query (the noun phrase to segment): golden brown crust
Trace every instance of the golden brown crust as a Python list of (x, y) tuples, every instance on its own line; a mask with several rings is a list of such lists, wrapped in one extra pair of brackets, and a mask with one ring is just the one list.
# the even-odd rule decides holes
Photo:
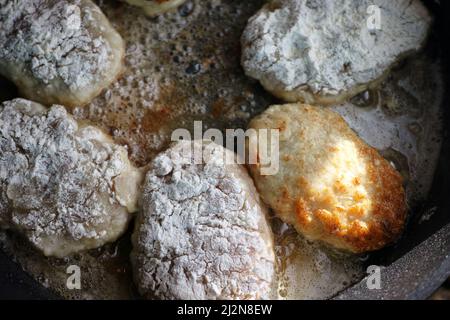
[(402, 231), (407, 211), (404, 191), (400, 174), (375, 150), (366, 144), (353, 132), (339, 115), (328, 109), (297, 104), (272, 107), (250, 123), (250, 128), (280, 128), (280, 169), (277, 175), (269, 176), (261, 176), (258, 164), (249, 166), (262, 197), (283, 220), (295, 226), (298, 231), (313, 240), (320, 240), (337, 248), (359, 253), (376, 250), (396, 240)]

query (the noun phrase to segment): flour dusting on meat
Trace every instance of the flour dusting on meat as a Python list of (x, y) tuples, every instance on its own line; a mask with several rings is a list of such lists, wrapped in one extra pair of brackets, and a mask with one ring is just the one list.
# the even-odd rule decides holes
[(53, 0), (47, 1), (39, 0), (17, 1), (0, 0), (0, 72), (15, 83), (26, 97), (45, 104), (60, 103), (69, 106), (81, 105), (88, 102), (115, 79), (121, 70), (122, 59), (124, 52), (124, 44), (119, 34), (112, 28), (107, 19), (96, 5), (89, 0), (67, 0), (59, 1)]
[(143, 207), (133, 236), (134, 248), (132, 255), (135, 271), (136, 282), (143, 296), (167, 299), (266, 299), (271, 297), (273, 287), (274, 269), (274, 255), (272, 234), (266, 218), (267, 210), (261, 202), (252, 181), (243, 167), (237, 164), (223, 164), (224, 154), (233, 155), (220, 146), (214, 144), (208, 151), (204, 144), (203, 149), (208, 156), (204, 164), (192, 164), (189, 152), (183, 152), (194, 145), (202, 150), (198, 142), (185, 142), (178, 143), (154, 159), (146, 178), (142, 203)]
[(47, 255), (64, 256), (81, 250), (94, 248), (115, 240), (125, 231), (132, 212), (136, 210), (136, 193), (139, 181), (139, 173), (128, 161), (126, 149), (113, 143), (108, 137), (95, 127), (79, 124), (60, 106), (54, 106), (47, 111), (43, 106), (23, 99), (18, 99), (1, 104), (0, 110), (0, 218), (4, 224), (23, 233), (33, 244)]

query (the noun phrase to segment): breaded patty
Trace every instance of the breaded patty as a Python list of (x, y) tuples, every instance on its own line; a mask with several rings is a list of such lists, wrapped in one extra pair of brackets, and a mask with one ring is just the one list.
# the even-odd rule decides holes
[(242, 64), (247, 75), (260, 81), (267, 90), (276, 96), (290, 102), (302, 102), (316, 104), (333, 104), (342, 102), (376, 84), (387, 75), (390, 68), (408, 54), (416, 51), (422, 47), (427, 36), (431, 20), (429, 13), (419, 0), (355, 0), (272, 0), (250, 19), (242, 37)]
[[(322, 241), (339, 249), (360, 253), (379, 249), (396, 240), (402, 232), (407, 212), (407, 207), (401, 176), (388, 161), (383, 158), (377, 151), (362, 141), (339, 115), (329, 109), (298, 104), (274, 105), (261, 115), (251, 121), (250, 128), (260, 129), (265, 128), (280, 130), (280, 169), (276, 175), (264, 176), (260, 174), (260, 165), (250, 165), (250, 169), (262, 198), (275, 212), (282, 219), (293, 226), (308, 239)], [(259, 163), (264, 163), (264, 158), (259, 158)], [(257, 148), (255, 144), (248, 148)]]
[(8, 1), (0, 0), (0, 74), (4, 76), (16, 84), (23, 97), (49, 106), (53, 104), (61, 104), (67, 107), (73, 107), (87, 104), (103, 90), (116, 80), (122, 71), (125, 51), (125, 45), (123, 40), (100, 9), (91, 0), (32, 0)]
[[(224, 162), (225, 158), (234, 159), (235, 155), (230, 151), (217, 144), (198, 141), (180, 141), (154, 159), (146, 176), (142, 196), (142, 209), (137, 218), (133, 241), (132, 259), (135, 281), (142, 295), (148, 298), (171, 299), (238, 299), (267, 299), (271, 297), (274, 279), (275, 261), (273, 238), (267, 218), (267, 209), (260, 199), (252, 181), (245, 168), (233, 161)], [(197, 147), (205, 157), (204, 164), (194, 164), (190, 153), (186, 151)]]
[(110, 137), (94, 126), (78, 122), (61, 106), (56, 105), (47, 110), (44, 106), (24, 99), (16, 99), (0, 104), (0, 227), (12, 228), (22, 234), (38, 249), (48, 256), (63, 257), (79, 251), (100, 247), (106, 243), (113, 242), (124, 233), (133, 214), (137, 209), (137, 197), (142, 173), (129, 162), (125, 147), (115, 144)]
[(187, 0), (122, 0), (132, 5), (137, 6), (142, 8), (146, 15), (151, 16), (155, 16), (171, 10), (183, 4)]

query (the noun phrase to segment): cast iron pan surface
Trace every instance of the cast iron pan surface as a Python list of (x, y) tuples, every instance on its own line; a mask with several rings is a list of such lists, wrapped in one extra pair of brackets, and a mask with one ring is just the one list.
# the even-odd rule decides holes
[[(448, 128), (450, 128), (450, 114), (447, 107), (450, 103), (449, 73), (450, 59), (450, 54), (446, 30), (450, 30), (449, 22), (450, 6), (449, 1), (443, 1), (439, 4), (428, 0), (427, 5), (436, 17), (435, 26), (430, 37), (434, 53), (441, 57), (443, 64), (445, 78), (446, 94), (444, 102), (445, 122), (444, 142), (430, 197), (426, 203), (412, 212), (404, 236), (396, 245), (372, 254), (366, 265), (377, 265), (382, 266), (382, 290), (368, 290), (365, 279), (336, 296), (335, 299), (424, 299), (429, 297), (445, 280), (450, 274), (450, 167), (450, 137)], [(10, 257), (0, 251), (0, 299), (59, 299), (60, 297), (44, 287), (23, 271), (20, 265), (12, 261)], [(0, 84), (11, 97), (0, 97), (4, 99), (17, 96), (15, 88), (2, 80)], [(430, 218), (425, 221), (421, 218), (424, 212), (430, 213)]]

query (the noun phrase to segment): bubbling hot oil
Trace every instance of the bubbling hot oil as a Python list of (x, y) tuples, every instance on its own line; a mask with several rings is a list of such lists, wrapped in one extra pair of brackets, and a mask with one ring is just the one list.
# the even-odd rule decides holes
[(275, 237), (275, 248), (277, 260), (277, 286), (276, 299), (289, 300), (293, 299), (298, 300), (325, 299), (332, 297), (363, 278), (364, 274), (363, 262), (360, 256), (352, 255), (335, 251), (325, 247), (318, 243), (308, 241), (300, 235), (292, 228), (277, 219), (273, 219), (272, 226)]

